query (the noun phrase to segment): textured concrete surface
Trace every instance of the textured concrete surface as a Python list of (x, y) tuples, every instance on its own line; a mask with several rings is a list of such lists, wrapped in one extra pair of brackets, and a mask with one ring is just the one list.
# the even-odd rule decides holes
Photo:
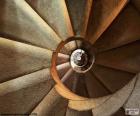
[(124, 106), (124, 108), (138, 108), (140, 111), (140, 73), (138, 74), (137, 75), (137, 80), (135, 84), (135, 86), (133, 90), (133, 91), (130, 96), (126, 102)]

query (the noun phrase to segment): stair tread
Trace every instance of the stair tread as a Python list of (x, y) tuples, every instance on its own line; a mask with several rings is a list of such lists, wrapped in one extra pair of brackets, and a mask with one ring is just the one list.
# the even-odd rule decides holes
[(66, 71), (64, 75), (61, 79), (61, 80), (64, 84), (70, 77), (71, 79), (71, 77), (74, 72), (74, 70), (70, 67), (67, 72)]
[(98, 107), (105, 102), (112, 96), (110, 95), (106, 96), (97, 98), (88, 99), (84, 100), (78, 100), (80, 101), (76, 100), (69, 100), (69, 105), (68, 103), (69, 108), (70, 108), (80, 111), (85, 111), (94, 109), (94, 108)]
[[(18, 90), (7, 94), (3, 96), (0, 96), (0, 113), (3, 114), (29, 114), (36, 105), (40, 102), (43, 97), (47, 94), (54, 84), (55, 83), (51, 80), (47, 80), (49, 81), (44, 81), (43, 83), (43, 81), (37, 84), (30, 86)], [(46, 75), (43, 77), (46, 78)], [(35, 76), (31, 77), (34, 78), (34, 77)], [(21, 82), (20, 84), (22, 84)]]
[(101, 107), (94, 108), (92, 111), (94, 116), (109, 116), (113, 114), (119, 109), (121, 108), (124, 103), (125, 103), (132, 91), (134, 87), (136, 81), (136, 77), (124, 87), (120, 90), (113, 94), (112, 95), (108, 100), (101, 105), (99, 106)]
[(17, 77), (23, 75), (39, 70), (45, 68), (49, 67), (51, 62), (52, 52), (52, 51), (45, 49), (37, 47), (22, 43), (6, 39), (7, 38), (0, 38), (0, 73), (1, 74), (0, 81), (1, 82)]
[(92, 115), (91, 111), (78, 111), (68, 108), (66, 114), (66, 116), (92, 116)]
[(134, 78), (134, 74), (118, 70), (113, 69), (106, 67), (98, 65), (94, 65), (94, 68), (93, 66), (92, 70), (96, 77), (98, 77), (98, 80), (99, 78), (101, 82), (102, 80), (102, 84), (103, 83), (108, 87), (106, 88), (110, 88), (108, 89), (113, 93), (120, 89), (128, 83), (132, 78), (133, 76)]
[[(65, 86), (67, 87), (69, 90), (73, 91), (74, 93), (77, 86), (78, 80), (76, 81), (76, 83), (74, 83), (75, 79), (77, 79), (79, 78), (77, 73), (73, 71), (68, 78), (64, 83)], [(76, 84), (74, 85), (74, 84)]]
[(132, 93), (129, 98), (124, 105), (124, 108), (136, 108), (140, 109), (140, 73), (139, 73), (135, 76), (137, 76), (137, 80), (134, 88)]
[(109, 26), (117, 16), (124, 7), (128, 1), (129, 0), (110, 0), (108, 3), (108, 0), (94, 0), (92, 12), (90, 21), (88, 27), (87, 37), (85, 38), (88, 38), (91, 43), (95, 43), (95, 42), (101, 35)]
[(65, 48), (67, 48), (67, 54), (70, 55), (71, 55), (71, 52), (75, 50), (77, 48), (76, 41), (71, 41), (64, 45)]
[(84, 97), (89, 97), (86, 85), (84, 77), (82, 74), (80, 74), (78, 80), (76, 87), (76, 91), (75, 89), (76, 93), (77, 94)]
[(117, 112), (112, 115), (113, 116), (126, 116), (125, 112), (123, 108), (120, 108)]
[(70, 56), (66, 54), (60, 53), (58, 53), (58, 57), (56, 63), (58, 64), (56, 65), (61, 64), (68, 62), (70, 58)]
[(96, 55), (96, 59), (95, 63), (98, 64), (109, 67), (116, 69), (117, 69), (133, 73), (138, 73), (140, 70), (140, 58), (139, 54), (140, 46), (140, 41), (136, 41), (136, 42), (131, 43), (127, 45), (114, 49), (101, 53)]
[(73, 31), (70, 20), (66, 5), (65, 0), (57, 1), (59, 0), (51, 0), (53, 1), (47, 0), (40, 1), (38, 0), (26, 0), (39, 14), (56, 32), (60, 37), (64, 40), (72, 36), (73, 36)]
[(53, 80), (52, 79), (50, 75), (50, 69), (48, 68), (46, 69), (42, 69), (44, 70), (37, 71), (33, 73), (22, 76), (8, 81), (1, 83), (0, 84), (0, 96), (3, 96), (9, 93), (11, 93), (19, 90), (25, 88), (38, 84), (42, 82), (45, 82), (49, 80)]
[(8, 37), (14, 40), (19, 41), (26, 43), (31, 44), (45, 48), (51, 49), (55, 49), (61, 40), (58, 36), (40, 16), (30, 7), (26, 1), (22, 0), (21, 1), (17, 0), (11, 0), (13, 1), (5, 0), (1, 0), (0, 3), (1, 7), (0, 8), (2, 15), (1, 13), (2, 18), (0, 18), (0, 32), (1, 36)]
[(85, 75), (85, 79), (88, 92), (90, 98), (95, 98), (105, 96), (109, 94), (111, 92), (109, 91), (105, 88), (104, 87), (100, 82), (99, 83), (97, 79), (96, 78), (98, 77), (94, 77), (96, 76), (91, 73), (89, 73)]
[(131, 2), (135, 5), (136, 9), (140, 12), (140, 1), (138, 0), (131, 0)]
[(99, 52), (105, 51), (113, 48), (119, 47), (132, 42), (138, 40), (140, 37), (140, 16), (139, 14), (131, 4), (130, 4), (125, 7), (125, 8), (115, 20), (111, 25), (104, 33), (96, 42), (94, 45), (94, 46), (97, 50)]
[(74, 0), (76, 1), (70, 0), (66, 0), (68, 11), (70, 16), (74, 31), (77, 37), (78, 36), (84, 37), (86, 33), (88, 22), (88, 20), (89, 18), (92, 5), (92, 1), (94, 0)]
[[(52, 89), (44, 98), (35, 108), (32, 112), (32, 113), (36, 113), (40, 116), (51, 115), (57, 115), (55, 114), (62, 112), (60, 111), (64, 111), (64, 108), (66, 111), (67, 107), (67, 100), (63, 98), (59, 95), (55, 89), (56, 88), (52, 88)], [(58, 107), (58, 105), (61, 105), (61, 107)]]

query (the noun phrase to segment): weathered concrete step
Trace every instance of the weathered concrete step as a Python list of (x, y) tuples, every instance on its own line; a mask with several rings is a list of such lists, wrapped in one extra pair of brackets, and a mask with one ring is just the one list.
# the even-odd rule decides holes
[(2, 18), (0, 18), (0, 32), (2, 36), (8, 37), (15, 40), (24, 42), (45, 48), (54, 49), (56, 48), (58, 44), (61, 40), (58, 36), (46, 22), (36, 13), (34, 9), (32, 9), (30, 5), (24, 0), (2, 0), (0, 2), (0, 9)]

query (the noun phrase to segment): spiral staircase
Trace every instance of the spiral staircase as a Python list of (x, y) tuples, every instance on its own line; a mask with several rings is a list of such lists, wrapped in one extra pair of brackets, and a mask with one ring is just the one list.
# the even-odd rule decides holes
[(140, 42), (140, 0), (0, 0), (0, 80), (0, 116), (21, 116), (25, 115), (36, 116), (126, 116), (125, 112), (126, 108), (137, 108), (140, 110)]

